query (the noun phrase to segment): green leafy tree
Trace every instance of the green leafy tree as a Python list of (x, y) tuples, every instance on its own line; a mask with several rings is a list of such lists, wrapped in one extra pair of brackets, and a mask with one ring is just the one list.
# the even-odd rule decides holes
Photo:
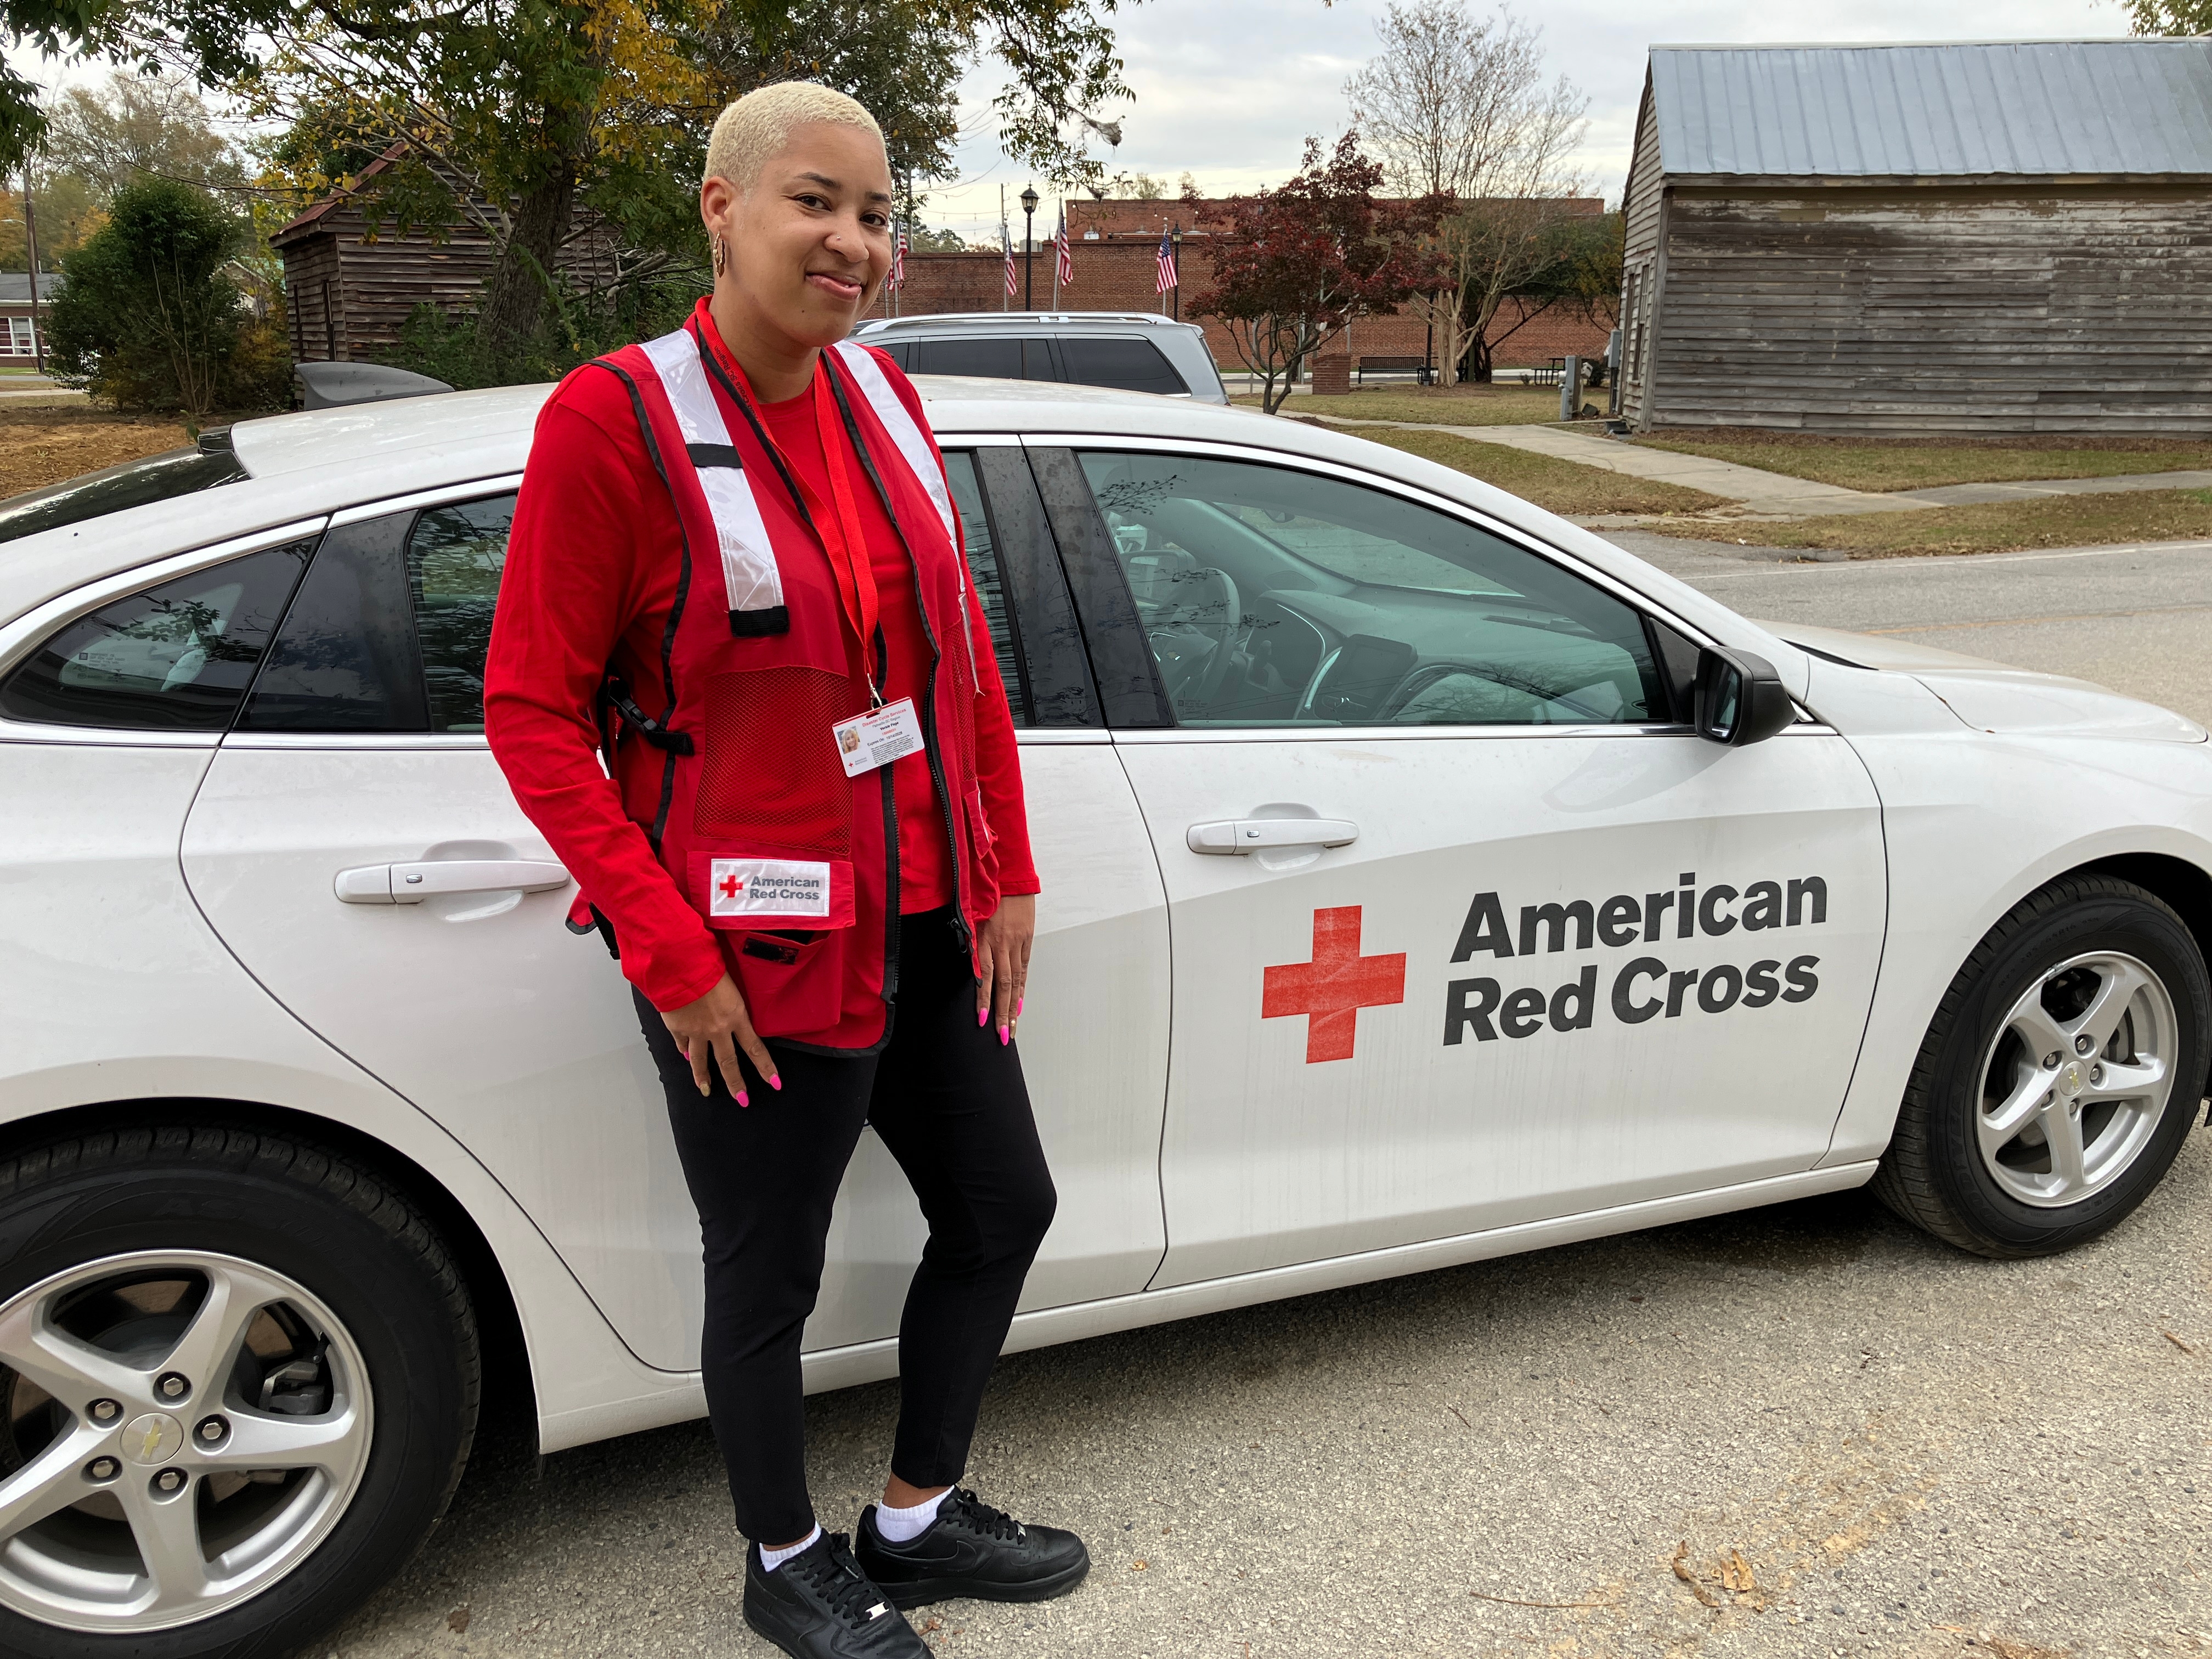
[[(286, 119), (313, 108), (324, 123), (309, 150), (343, 151), (347, 132), (379, 153), (404, 140), (416, 176), (391, 180), (427, 201), (444, 191), (487, 203), (501, 256), (486, 289), (479, 323), (496, 341), (530, 339), (554, 290), (553, 270), (584, 210), (672, 237), (680, 225), (665, 180), (696, 155), (713, 111), (769, 67), (782, 74), (803, 61), (830, 80), (839, 64), (817, 41), (842, 15), (820, 0), (0, 0), (16, 40), (177, 66), (237, 89), (264, 114)], [(947, 89), (962, 61), (994, 55), (1012, 72), (998, 101), (1003, 143), (1018, 161), (1073, 181), (1099, 171), (1083, 149), (1079, 115), (1124, 91), (1107, 21), (1121, 0), (896, 0), (852, 9), (845, 35), (855, 50), (868, 45), (861, 24), (900, 18), (921, 49), (896, 64), (900, 73)], [(21, 79), (0, 73), (0, 163), (37, 141), (44, 124)], [(940, 154), (951, 129), (935, 114), (911, 131), (894, 111), (895, 142), (925, 155)]]
[(2139, 35), (2191, 37), (2212, 34), (2212, 0), (2126, 0), (2125, 7), (2133, 31)]
[[(229, 268), (251, 234), (246, 222), (199, 187), (150, 176), (125, 186), (112, 198), (108, 222), (64, 261), (64, 285), (50, 313), (48, 337), (59, 375), (119, 407), (181, 410), (197, 419), (222, 404), (265, 400), (276, 368), (253, 322)], [(241, 341), (250, 349), (240, 362)]]

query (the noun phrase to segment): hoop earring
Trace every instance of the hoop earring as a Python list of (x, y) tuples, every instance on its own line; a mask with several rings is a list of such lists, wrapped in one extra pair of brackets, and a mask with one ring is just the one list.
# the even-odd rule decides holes
[(727, 251), (724, 238), (718, 234), (711, 238), (711, 262), (714, 274), (718, 280), (725, 272), (727, 263)]

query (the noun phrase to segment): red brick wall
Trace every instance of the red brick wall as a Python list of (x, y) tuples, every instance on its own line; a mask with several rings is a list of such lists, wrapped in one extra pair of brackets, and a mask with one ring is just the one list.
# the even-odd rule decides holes
[[(1174, 296), (1156, 292), (1158, 240), (1149, 237), (1115, 238), (1073, 243), (1075, 281), (1058, 295), (1060, 310), (1141, 312), (1170, 315)], [(908, 253), (906, 286), (897, 297), (897, 313), (903, 315), (1022, 309), (1023, 253), (1016, 249), (1017, 295), (1005, 300), (1002, 257), (997, 253)], [(1553, 356), (1602, 356), (1610, 323), (1589, 324), (1556, 310), (1509, 332), (1519, 318), (1517, 305), (1509, 301), (1492, 331), (1498, 367), (1541, 366)], [(1425, 325), (1418, 317), (1401, 315), (1360, 319), (1350, 326), (1351, 356), (1417, 356), (1425, 352)], [(1211, 284), (1211, 264), (1203, 237), (1189, 237), (1181, 248), (1182, 295), (1188, 303)], [(1188, 316), (1184, 319), (1201, 324), (1216, 361), (1226, 373), (1242, 370), (1228, 331), (1217, 319)], [(1045, 243), (1034, 254), (1034, 309), (1053, 309), (1054, 250)], [(890, 295), (880, 297), (870, 316), (891, 315)], [(1348, 349), (1342, 337), (1330, 348), (1333, 355)], [(1123, 204), (1110, 203), (1082, 204), (1103, 209)], [(1161, 204), (1138, 204), (1151, 210)]]

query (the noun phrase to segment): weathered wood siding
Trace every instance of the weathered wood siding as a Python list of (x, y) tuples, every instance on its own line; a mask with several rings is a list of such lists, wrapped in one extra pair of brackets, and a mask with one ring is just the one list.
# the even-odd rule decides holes
[(1663, 182), (1657, 125), (1649, 77), (1638, 112), (1631, 164), (1623, 200), (1626, 257), (1632, 259), (1656, 247), (1661, 195)]
[(1643, 419), (1651, 425), (1750, 425), (1834, 431), (1954, 430), (1994, 433), (2134, 431), (2212, 433), (2212, 186), (2196, 185), (1826, 187), (1757, 190), (1676, 183), (1666, 203), (1662, 270)]
[[(403, 326), (418, 306), (429, 303), (450, 313), (474, 305), (495, 260), (489, 235), (472, 221), (454, 224), (439, 242), (422, 229), (399, 235), (386, 220), (372, 241), (361, 204), (350, 198), (337, 204), (310, 228), (286, 237), (281, 244), (295, 360), (368, 361), (384, 356), (398, 341)], [(570, 239), (556, 267), (586, 285), (609, 277), (610, 247), (603, 233), (587, 225)]]

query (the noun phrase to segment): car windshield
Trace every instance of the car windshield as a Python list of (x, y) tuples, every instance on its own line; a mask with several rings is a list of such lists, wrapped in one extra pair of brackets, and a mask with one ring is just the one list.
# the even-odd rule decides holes
[(197, 447), (172, 451), (106, 469), (0, 501), (0, 542), (9, 541), (133, 507), (158, 502), (247, 478), (251, 475), (234, 453), (228, 428), (203, 434)]

